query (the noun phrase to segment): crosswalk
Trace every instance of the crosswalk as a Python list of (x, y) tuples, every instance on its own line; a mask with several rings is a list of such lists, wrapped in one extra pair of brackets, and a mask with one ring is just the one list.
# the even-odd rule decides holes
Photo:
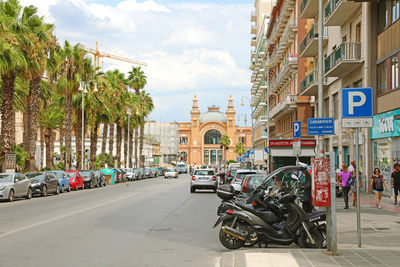
[(299, 267), (295, 259), (292, 255), (291, 253), (245, 253), (245, 261), (246, 267), (266, 267), (264, 266), (273, 267)]

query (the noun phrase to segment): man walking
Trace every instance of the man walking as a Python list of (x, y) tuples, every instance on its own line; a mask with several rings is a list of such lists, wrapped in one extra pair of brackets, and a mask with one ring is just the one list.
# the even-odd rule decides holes
[(398, 195), (400, 191), (400, 165), (399, 163), (395, 163), (394, 166), (394, 170), (391, 176), (391, 187), (393, 188), (395, 196), (395, 201), (394, 205), (397, 206), (399, 206), (398, 201)]

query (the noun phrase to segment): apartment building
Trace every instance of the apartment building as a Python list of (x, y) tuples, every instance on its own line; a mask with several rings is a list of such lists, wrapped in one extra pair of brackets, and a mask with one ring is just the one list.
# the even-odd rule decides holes
[(265, 51), (266, 39), (266, 32), (268, 25), (269, 19), (272, 9), (276, 2), (272, 0), (255, 0), (254, 5), (254, 9), (251, 14), (251, 20), (253, 23), (251, 27), (251, 47), (253, 47), (250, 58), (250, 69), (252, 73), (250, 80), (252, 84), (251, 93), (251, 102), (250, 106), (254, 109), (251, 116), (253, 122), (252, 127), (252, 136), (253, 134), (252, 144), (253, 148), (263, 150), (267, 145), (267, 133), (265, 130), (265, 126), (267, 122), (266, 103), (265, 99), (267, 87), (266, 86), (265, 72), (266, 68), (266, 55)]

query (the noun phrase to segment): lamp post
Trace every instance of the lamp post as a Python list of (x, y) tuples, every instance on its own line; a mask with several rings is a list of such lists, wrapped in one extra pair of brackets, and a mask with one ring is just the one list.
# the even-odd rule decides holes
[[(241, 104), (239, 105), (244, 106), (244, 102), (243, 99), (246, 99), (249, 103), (250, 109), (251, 111), (251, 102), (250, 98), (249, 98), (246, 96), (242, 96), (241, 99)], [(251, 146), (254, 146), (254, 137), (253, 130), (254, 132), (253, 126), (254, 128), (254, 123), (253, 119), (251, 119), (251, 123), (252, 135)], [(247, 132), (245, 129), (245, 137), (246, 141), (245, 148), (247, 152)], [(245, 125), (246, 128), (247, 119), (247, 116), (246, 115), (244, 119)]]
[(128, 119), (128, 139), (127, 154), (128, 157), (127, 162), (127, 168), (131, 167), (130, 166), (130, 157), (129, 159), (130, 143), (129, 139), (130, 133), (130, 122), (131, 110), (129, 107), (127, 111)]
[[(81, 165), (81, 169), (83, 169), (86, 167), (85, 164), (85, 135), (84, 137), (85, 130), (84, 126), (85, 122), (85, 95), (87, 92), (87, 83), (81, 82), (79, 90), (82, 91), (82, 131), (81, 150), (81, 161), (82, 159)], [(95, 81), (94, 86), (94, 92), (96, 92), (98, 91), (97, 87), (97, 83)], [(96, 80), (92, 79), (88, 81), (88, 83)]]

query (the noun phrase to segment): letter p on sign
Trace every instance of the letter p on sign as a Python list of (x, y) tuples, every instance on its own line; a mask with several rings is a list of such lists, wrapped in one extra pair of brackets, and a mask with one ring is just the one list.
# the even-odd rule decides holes
[(358, 118), (373, 117), (373, 109), (372, 88), (342, 88), (342, 118)]

